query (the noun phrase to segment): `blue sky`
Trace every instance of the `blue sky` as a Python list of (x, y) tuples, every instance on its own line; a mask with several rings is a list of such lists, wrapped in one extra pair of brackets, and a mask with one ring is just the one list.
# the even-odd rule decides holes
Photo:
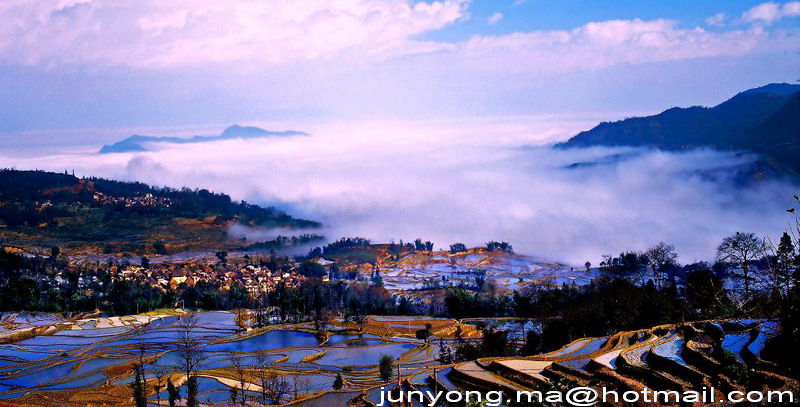
[(109, 138), (118, 137), (114, 130), (142, 126), (189, 126), (281, 120), (301, 130), (303, 121), (321, 121), (558, 114), (595, 114), (613, 119), (630, 114), (658, 111), (673, 105), (715, 104), (741, 90), (773, 82), (795, 81), (800, 71), (800, 2), (714, 1), (529, 0), (525, 1), (452, 0), (430, 1), (391, 0), (262, 2), (253, 0), (160, 2), (153, 0), (7, 0), (0, 8), (0, 135), (6, 141), (46, 130), (108, 128)]
[[(427, 38), (453, 41), (464, 40), (477, 33), (489, 35), (506, 34), (517, 31), (569, 29), (591, 22), (620, 19), (659, 19), (663, 18), (676, 20), (685, 26), (704, 26), (706, 19), (718, 13), (724, 13), (730, 18), (738, 17), (748, 10), (765, 2), (757, 0), (685, 0), (663, 1), (607, 0), (594, 2), (583, 0), (546, 0), (506, 1), (476, 0), (470, 3), (470, 19), (429, 34)], [(496, 13), (502, 14), (502, 19), (494, 24), (487, 24), (488, 17)]]

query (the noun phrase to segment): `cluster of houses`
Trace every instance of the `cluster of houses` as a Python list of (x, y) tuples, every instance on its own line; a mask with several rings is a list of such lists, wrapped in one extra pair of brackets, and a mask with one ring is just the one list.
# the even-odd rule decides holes
[(235, 266), (230, 265), (224, 267), (186, 263), (184, 264), (158, 264), (151, 267), (132, 266), (122, 267), (113, 266), (111, 272), (117, 278), (139, 281), (164, 290), (175, 290), (182, 284), (191, 287), (202, 281), (211, 282), (219, 285), (224, 289), (228, 289), (233, 286), (243, 286), (249, 294), (254, 296), (272, 291), (279, 284), (284, 283), (289, 289), (298, 285), (306, 278), (293, 271), (273, 271), (268, 268), (255, 265)]
[(104, 194), (101, 192), (95, 191), (93, 194), (93, 199), (95, 203), (102, 205), (114, 205), (121, 204), (127, 207), (138, 207), (161, 208), (169, 208), (171, 204), (170, 198), (157, 197), (152, 194), (148, 193), (143, 196), (129, 197), (115, 197)]
[[(240, 287), (245, 289), (249, 295), (255, 297), (271, 292), (280, 284), (289, 289), (296, 288), (309, 278), (298, 270), (299, 263), (290, 259), (277, 270), (252, 262), (219, 262), (187, 261), (178, 263), (168, 262), (156, 262), (151, 264), (149, 259), (138, 265), (126, 262), (122, 264), (109, 264), (105, 270), (109, 273), (112, 280), (123, 280), (139, 282), (161, 290), (165, 292), (178, 290), (182, 287), (192, 287), (203, 282), (208, 282), (222, 289), (229, 289), (233, 287)], [(319, 257), (311, 260), (326, 269), (327, 273), (319, 278), (324, 282), (328, 282), (335, 278), (355, 278), (348, 275), (362, 275), (353, 265), (345, 266), (343, 272), (334, 273), (336, 263)], [(100, 275), (93, 273), (83, 273), (77, 277), (77, 288), (84, 294), (90, 294), (97, 284), (103, 285)], [(54, 277), (56, 283), (63, 285), (68, 283), (68, 275), (62, 269)]]
[(36, 208), (39, 212), (42, 212), (49, 208), (53, 206), (52, 202), (49, 200), (47, 200), (43, 202), (37, 202), (39, 201), (34, 202), (34, 204)]

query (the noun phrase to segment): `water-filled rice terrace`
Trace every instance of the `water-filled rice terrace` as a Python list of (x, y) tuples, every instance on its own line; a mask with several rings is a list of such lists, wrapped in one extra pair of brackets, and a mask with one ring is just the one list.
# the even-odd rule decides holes
[[(154, 403), (158, 398), (153, 385), (160, 376), (163, 385), (168, 377), (176, 384), (183, 383), (186, 377), (178, 368), (181, 358), (177, 349), (184, 315), (174, 310), (160, 314), (88, 318), (72, 320), (49, 314), (7, 314), (2, 316), (3, 327), (0, 336), (0, 403), (17, 403), (29, 405), (132, 405), (133, 364), (140, 359), (143, 348), (149, 399)], [(316, 334), (311, 323), (278, 325), (253, 330), (229, 311), (196, 313), (196, 323), (190, 334), (200, 343), (203, 357), (198, 376), (200, 400), (204, 405), (228, 405), (230, 397), (230, 386), (240, 386), (231, 355), (238, 355), (249, 378), (254, 378), (256, 369), (263, 369), (265, 355), (270, 373), (286, 379), (290, 391), (281, 402), (302, 401), (302, 405), (326, 405), (325, 400), (350, 399), (361, 390), (380, 385), (376, 366), (381, 355), (390, 355), (400, 366), (402, 376), (425, 375), (437, 362), (438, 346), (414, 339), (412, 330), (391, 327), (404, 322), (402, 318), (380, 318), (368, 321), (365, 331), (360, 333), (342, 322), (334, 322), (324, 335)], [(451, 331), (455, 321), (417, 317), (412, 325), (431, 323), (438, 332)], [(345, 379), (345, 390), (328, 395), (338, 373)], [(256, 398), (258, 380), (252, 379), (245, 388)], [(163, 386), (159, 399), (166, 405), (167, 393)]]
[[(196, 313), (197, 323), (191, 334), (201, 343), (204, 357), (199, 373), (200, 401), (205, 405), (228, 405), (231, 386), (239, 386), (231, 355), (238, 355), (248, 376), (247, 394), (258, 400), (258, 382), (252, 374), (263, 355), (271, 372), (286, 379), (290, 391), (281, 402), (303, 407), (352, 406), (377, 406), (382, 398), (376, 363), (381, 355), (388, 354), (398, 363), (404, 390), (501, 390), (509, 393), (546, 388), (552, 381), (639, 391), (644, 387), (657, 390), (695, 390), (712, 386), (718, 389), (737, 389), (741, 386), (724, 376), (718, 354), (723, 348), (748, 367), (756, 384), (771, 389), (795, 388), (799, 384), (775, 364), (761, 357), (770, 339), (778, 334), (778, 322), (763, 320), (703, 322), (663, 326), (602, 337), (578, 339), (554, 351), (531, 357), (488, 358), (443, 367), (436, 362), (438, 342), (427, 343), (413, 339), (416, 328), (430, 324), (434, 335), (449, 337), (458, 325), (466, 337), (478, 337), (477, 323), (521, 333), (539, 326), (510, 319), (465, 320), (460, 324), (453, 320), (424, 317), (370, 317), (363, 332), (357, 332), (353, 326), (335, 320), (325, 335), (316, 334), (311, 323), (277, 325), (254, 330), (230, 312)], [(173, 310), (160, 314), (105, 318), (101, 317), (71, 320), (48, 314), (7, 314), (1, 316), (0, 344), (0, 403), (35, 405), (132, 405), (133, 365), (144, 341), (147, 345), (145, 357), (149, 399), (154, 406), (158, 398), (166, 405), (166, 389), (157, 395), (153, 385), (158, 377), (182, 384), (186, 377), (176, 366), (181, 358), (176, 350), (183, 314)], [(337, 373), (343, 376), (346, 387), (340, 391), (331, 390)]]
[(549, 262), (527, 256), (507, 252), (479, 250), (474, 249), (468, 252), (455, 253), (439, 252), (417, 252), (405, 255), (398, 260), (381, 263), (381, 272), (386, 288), (394, 290), (417, 290), (429, 287), (434, 283), (444, 285), (474, 284), (476, 276), (494, 281), (499, 289), (516, 290), (527, 284), (536, 283), (551, 283), (556, 285), (575, 283), (579, 285), (587, 284), (599, 274), (596, 269), (589, 270), (577, 269), (561, 264)]
[[(680, 325), (666, 325), (644, 330), (619, 333), (604, 337), (579, 339), (549, 353), (528, 357), (485, 358), (440, 369), (437, 375), (417, 375), (404, 381), (403, 386), (424, 391), (431, 388), (454, 390), (503, 391), (512, 399), (518, 391), (549, 390), (552, 383), (572, 383), (567, 387), (580, 386), (605, 387), (622, 392), (630, 390), (640, 392), (646, 387), (651, 390), (700, 391), (705, 387), (714, 387), (718, 393), (717, 400), (723, 400), (722, 391), (745, 390), (741, 384), (726, 376), (720, 355), (730, 351), (750, 371), (751, 383), (748, 390), (796, 390), (799, 382), (778, 365), (762, 358), (762, 352), (769, 340), (780, 333), (777, 321), (761, 320), (740, 320), (719, 322), (699, 322)], [(380, 406), (380, 392), (371, 389), (365, 396), (354, 399), (354, 406)]]

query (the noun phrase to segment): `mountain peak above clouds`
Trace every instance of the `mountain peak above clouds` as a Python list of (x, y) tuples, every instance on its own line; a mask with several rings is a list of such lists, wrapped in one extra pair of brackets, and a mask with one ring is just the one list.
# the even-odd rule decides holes
[(189, 137), (157, 136), (133, 135), (110, 145), (104, 145), (99, 151), (100, 154), (150, 151), (149, 145), (154, 143), (185, 144), (209, 142), (237, 139), (245, 139), (281, 137), (307, 136), (307, 133), (295, 131), (269, 131), (253, 126), (242, 126), (235, 124), (226, 128), (220, 135), (214, 136), (203, 136), (201, 135)]

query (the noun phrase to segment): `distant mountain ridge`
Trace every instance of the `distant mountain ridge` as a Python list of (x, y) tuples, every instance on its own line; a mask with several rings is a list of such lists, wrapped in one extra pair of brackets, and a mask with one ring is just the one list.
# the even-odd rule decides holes
[(257, 127), (233, 125), (226, 128), (220, 135), (214, 136), (195, 136), (187, 138), (165, 136), (165, 137), (134, 135), (110, 145), (104, 145), (98, 152), (102, 154), (111, 153), (138, 152), (149, 151), (145, 144), (154, 143), (161, 143), (184, 144), (208, 142), (237, 139), (248, 139), (272, 137), (280, 137), (307, 136), (307, 133), (295, 131), (284, 131), (280, 132), (268, 131)]
[(760, 168), (800, 177), (800, 85), (777, 83), (745, 91), (718, 105), (710, 108), (706, 107), (672, 108), (653, 116), (631, 118), (616, 122), (604, 122), (590, 130), (582, 132), (565, 142), (555, 145), (560, 148), (599, 146), (618, 146), (651, 147), (668, 150), (679, 150), (706, 147), (722, 150), (737, 150), (754, 152), (761, 156)]

